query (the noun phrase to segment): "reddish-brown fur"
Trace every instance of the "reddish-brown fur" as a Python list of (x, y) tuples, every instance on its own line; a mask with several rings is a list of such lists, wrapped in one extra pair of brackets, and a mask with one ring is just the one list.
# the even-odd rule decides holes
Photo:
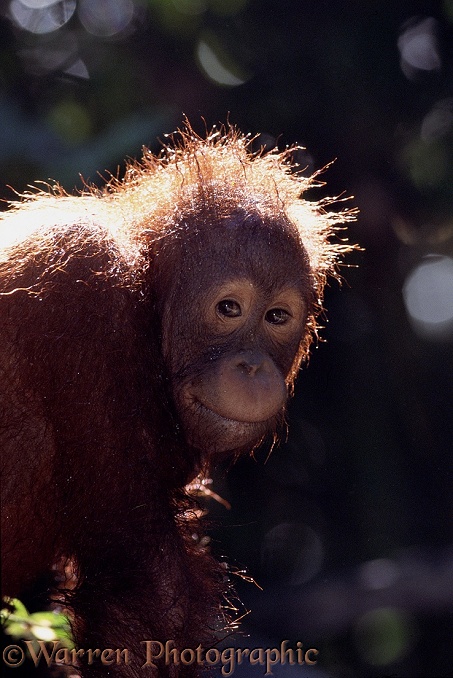
[[(234, 448), (227, 426), (211, 432), (202, 418), (184, 410), (183, 373), (194, 372), (191, 384), (210, 382), (209, 370), (231, 353), (260, 352), (289, 391), (315, 331), (325, 279), (348, 246), (329, 242), (335, 224), (353, 219), (353, 212), (327, 213), (323, 203), (308, 202), (299, 195), (315, 182), (290, 172), (289, 152), (250, 156), (247, 140), (234, 131), (200, 140), (189, 129), (181, 133), (182, 140), (157, 158), (146, 152), (142, 163), (129, 166), (124, 182), (113, 181), (101, 192), (93, 188), (74, 198), (59, 189), (28, 195), (4, 215), (0, 229), (0, 423), (2, 479), (2, 550), (4, 595), (21, 596), (40, 582), (54, 587), (52, 569), (68, 561), (75, 570), (78, 585), (56, 595), (65, 597), (72, 618), (77, 647), (128, 648), (133, 656), (143, 658), (143, 639), (174, 640), (177, 647), (209, 646), (226, 624), (221, 608), (225, 572), (193, 536), (197, 529), (193, 503), (184, 490), (186, 484), (209, 465), (216, 452), (236, 454), (256, 446), (268, 432), (272, 435), (285, 410), (262, 425), (257, 415), (235, 424), (239, 432), (249, 426), (255, 438)], [(223, 273), (223, 264), (232, 278), (253, 280), (259, 297), (273, 294), (283, 275), (303, 302), (304, 323), (287, 344), (267, 335), (251, 338), (251, 329), (227, 332), (218, 339), (210, 338), (203, 303), (205, 292)], [(191, 675), (195, 667), (162, 667), (159, 675)], [(139, 662), (117, 669), (121, 675), (140, 676)], [(95, 675), (100, 668), (95, 665), (85, 675)]]

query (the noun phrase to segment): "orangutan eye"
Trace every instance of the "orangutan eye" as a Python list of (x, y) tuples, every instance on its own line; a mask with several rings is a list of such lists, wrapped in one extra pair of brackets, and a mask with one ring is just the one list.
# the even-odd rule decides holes
[(216, 307), (217, 313), (221, 316), (232, 318), (238, 317), (242, 315), (241, 307), (238, 303), (230, 299), (226, 299), (219, 302)]
[(268, 311), (265, 315), (265, 319), (269, 324), (276, 325), (281, 325), (286, 323), (290, 319), (290, 314), (286, 310), (279, 308), (273, 308)]

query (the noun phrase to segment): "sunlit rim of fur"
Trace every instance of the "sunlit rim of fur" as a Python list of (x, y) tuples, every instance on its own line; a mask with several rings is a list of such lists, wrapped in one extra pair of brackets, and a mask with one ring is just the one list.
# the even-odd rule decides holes
[[(159, 155), (153, 155), (148, 149), (144, 149), (142, 162), (133, 161), (128, 164), (124, 180), (111, 179), (105, 190), (119, 196), (126, 190), (130, 198), (131, 188), (142, 194), (144, 190), (148, 199), (139, 212), (139, 221), (150, 221), (150, 205), (154, 205), (151, 211), (164, 230), (175, 220), (175, 194), (184, 208), (181, 218), (192, 212), (196, 214), (203, 201), (211, 201), (224, 206), (225, 214), (239, 207), (269, 218), (284, 217), (296, 227), (309, 257), (311, 270), (321, 294), (327, 275), (336, 275), (342, 257), (357, 246), (348, 244), (347, 239), (331, 238), (341, 229), (341, 225), (356, 220), (357, 209), (345, 209), (338, 212), (327, 211), (329, 206), (350, 199), (340, 196), (326, 197), (318, 201), (309, 201), (302, 197), (308, 189), (324, 186), (318, 177), (328, 166), (308, 177), (302, 176), (299, 167), (291, 161), (295, 151), (300, 150), (301, 146), (293, 146), (281, 151), (277, 150), (252, 152), (250, 147), (255, 137), (245, 136), (233, 127), (214, 128), (203, 138), (197, 135), (186, 120), (185, 127), (168, 136), (171, 142), (165, 145)], [(138, 206), (132, 201), (134, 211)]]
[[(121, 222), (132, 225), (137, 236), (146, 231), (149, 238), (150, 232), (167, 234), (174, 224), (204, 209), (207, 201), (222, 205), (226, 212), (242, 207), (246, 211), (252, 211), (268, 218), (284, 217), (296, 227), (309, 257), (311, 270), (321, 291), (327, 274), (336, 275), (337, 267), (344, 255), (357, 247), (341, 237), (331, 238), (341, 229), (341, 225), (356, 220), (357, 209), (345, 209), (337, 212), (327, 211), (329, 206), (349, 199), (341, 196), (325, 197), (318, 201), (305, 200), (303, 194), (309, 189), (325, 185), (318, 179), (326, 167), (307, 178), (298, 173), (299, 167), (292, 162), (292, 155), (302, 147), (294, 146), (281, 150), (251, 152), (251, 145), (255, 138), (244, 135), (234, 127), (213, 128), (204, 138), (197, 135), (186, 120), (184, 128), (168, 136), (170, 141), (157, 156), (144, 148), (142, 161), (128, 161), (124, 179), (110, 178), (102, 189), (86, 184), (80, 196), (69, 196), (59, 184), (52, 185), (42, 182), (44, 190), (36, 186), (30, 191), (20, 195), (21, 200), (11, 204), (12, 208), (41, 209), (64, 206), (60, 199), (65, 198), (65, 209), (68, 213), (81, 211), (83, 199), (100, 198), (104, 206), (97, 204), (96, 208), (111, 214), (109, 202), (120, 203)], [(53, 205), (41, 199), (56, 200)]]
[[(134, 241), (145, 246), (154, 239), (173, 235), (187, 223), (205, 218), (214, 209), (215, 216), (212, 225), (242, 209), (245, 213), (255, 213), (266, 219), (289, 222), (296, 228), (308, 256), (315, 295), (315, 307), (307, 322), (311, 336), (317, 336), (316, 317), (322, 309), (322, 293), (329, 275), (339, 277), (338, 269), (345, 254), (358, 247), (339, 236), (344, 224), (357, 220), (357, 210), (353, 208), (334, 212), (327, 209), (332, 205), (349, 199), (342, 196), (325, 197), (318, 201), (307, 200), (303, 196), (308, 189), (324, 186), (319, 177), (326, 167), (309, 177), (302, 176), (299, 167), (291, 160), (299, 145), (277, 150), (252, 152), (251, 147), (254, 137), (244, 135), (233, 126), (214, 128), (203, 138), (197, 135), (186, 120), (183, 128), (167, 136), (169, 140), (157, 156), (144, 148), (142, 161), (128, 161), (124, 179), (111, 176), (102, 189), (87, 184), (78, 196), (69, 196), (60, 185), (44, 184), (46, 191), (36, 187), (18, 197), (22, 199), (13, 203), (10, 214), (21, 210), (24, 230), (28, 228), (27, 222), (59, 226), (92, 221), (106, 226), (106, 236), (113, 233), (118, 247), (124, 239), (126, 252), (131, 252), (129, 242)], [(310, 339), (302, 351), (306, 355)], [(14, 229), (22, 227), (15, 220)], [(7, 212), (1, 219), (7, 223)], [(50, 237), (44, 229), (43, 238)]]

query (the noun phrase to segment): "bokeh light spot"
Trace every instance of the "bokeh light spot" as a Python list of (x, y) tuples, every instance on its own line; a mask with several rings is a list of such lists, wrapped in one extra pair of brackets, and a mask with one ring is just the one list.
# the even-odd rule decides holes
[(415, 75), (417, 71), (435, 71), (441, 69), (441, 60), (438, 48), (436, 32), (437, 30), (437, 21), (431, 17), (427, 17), (429, 18), (410, 20), (398, 40), (398, 46), (401, 58), (401, 67), (405, 75), (410, 79)]
[(57, 30), (63, 26), (70, 20), (74, 13), (76, 8), (76, 0), (62, 0), (58, 2), (48, 3), (37, 3), (37, 7), (28, 0), (27, 4), (21, 0), (12, 0), (9, 6), (9, 15), (14, 24), (19, 28), (35, 34), (45, 34)]
[(20, 0), (21, 4), (31, 9), (40, 9), (52, 6), (50, 5), (58, 4), (61, 0)]
[(441, 339), (453, 336), (453, 259), (445, 256), (430, 255), (409, 274), (403, 286), (403, 296), (408, 316), (416, 332), (426, 338)]
[(225, 65), (225, 57), (219, 53), (221, 51), (204, 40), (200, 39), (196, 48), (196, 54), (197, 60), (201, 69), (210, 80), (217, 84), (230, 87), (241, 85), (246, 81), (246, 78), (242, 78), (233, 72), (234, 65)]
[(63, 100), (52, 109), (48, 115), (48, 120), (51, 126), (58, 135), (68, 144), (78, 144), (86, 140), (90, 135), (92, 130), (91, 121), (87, 111), (82, 105), (74, 101)]
[(355, 639), (357, 647), (364, 660), (369, 664), (375, 666), (383, 666), (391, 664), (405, 657), (414, 643), (414, 631), (412, 621), (408, 614), (399, 609), (388, 607), (382, 607), (369, 611), (360, 618), (355, 628)]
[(435, 140), (431, 141), (424, 141), (421, 137), (416, 137), (405, 146), (402, 152), (402, 158), (403, 164), (408, 172), (413, 183), (420, 189), (432, 187), (437, 185), (444, 180), (448, 171), (448, 155), (445, 145)]
[(366, 589), (377, 590), (386, 588), (392, 585), (399, 577), (399, 570), (396, 564), (392, 561), (388, 559), (383, 558), (366, 562), (362, 566), (360, 572), (360, 577)]
[(79, 0), (78, 13), (79, 18), (86, 31), (94, 35), (102, 37), (111, 37), (125, 30), (132, 20), (134, 15), (134, 3), (130, 0)]
[(422, 123), (420, 135), (423, 141), (429, 141), (443, 137), (453, 128), (453, 99), (449, 98), (438, 102), (424, 118)]
[(86, 65), (81, 59), (77, 59), (72, 65), (65, 69), (65, 73), (74, 77), (79, 78), (85, 79), (89, 79), (89, 73)]

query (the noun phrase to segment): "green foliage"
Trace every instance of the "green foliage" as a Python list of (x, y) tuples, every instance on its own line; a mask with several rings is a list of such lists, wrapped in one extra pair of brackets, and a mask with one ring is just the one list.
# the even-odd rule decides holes
[(5, 633), (17, 640), (54, 641), (58, 641), (65, 646), (69, 648), (73, 647), (70, 625), (67, 617), (63, 613), (56, 611), (51, 611), (30, 613), (19, 599), (4, 598), (4, 606), (0, 611), (0, 623), (3, 627)]

